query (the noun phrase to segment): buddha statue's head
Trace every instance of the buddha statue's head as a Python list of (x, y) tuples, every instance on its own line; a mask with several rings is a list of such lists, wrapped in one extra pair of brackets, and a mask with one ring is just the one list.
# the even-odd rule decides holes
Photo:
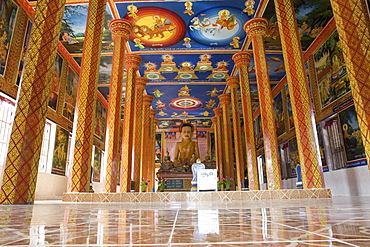
[(179, 131), (180, 129), (180, 134), (183, 140), (187, 140), (192, 139), (193, 127), (194, 126), (189, 123), (184, 123), (180, 126)]

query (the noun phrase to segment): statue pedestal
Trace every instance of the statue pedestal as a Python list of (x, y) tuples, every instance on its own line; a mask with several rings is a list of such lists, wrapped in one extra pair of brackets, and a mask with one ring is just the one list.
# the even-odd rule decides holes
[(191, 189), (191, 182), (193, 178), (193, 174), (191, 172), (189, 173), (172, 173), (163, 171), (157, 173), (157, 177), (161, 177), (167, 180), (166, 185), (165, 191), (169, 192), (170, 191), (190, 191)]

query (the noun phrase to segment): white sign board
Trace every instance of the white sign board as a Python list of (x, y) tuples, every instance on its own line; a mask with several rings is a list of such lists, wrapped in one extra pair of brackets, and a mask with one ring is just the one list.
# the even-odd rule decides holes
[(201, 169), (197, 171), (197, 191), (204, 190), (212, 190), (217, 191), (217, 169)]

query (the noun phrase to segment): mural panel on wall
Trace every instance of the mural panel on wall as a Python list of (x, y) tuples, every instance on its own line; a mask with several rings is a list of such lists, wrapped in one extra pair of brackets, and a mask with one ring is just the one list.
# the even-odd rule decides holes
[(93, 181), (96, 182), (100, 182), (101, 169), (102, 155), (102, 150), (94, 146), (94, 152), (93, 169)]
[(327, 106), (349, 91), (350, 91), (350, 83), (348, 77), (344, 59), (341, 45), (337, 31), (335, 31), (317, 51), (314, 55), (316, 71), (318, 79), (318, 86), (320, 99), (322, 108)]
[[(313, 41), (333, 16), (331, 5), (329, 0), (324, 0), (320, 1), (314, 0), (294, 0), (293, 2), (294, 4), (298, 28), (298, 32), (301, 38), (302, 49), (306, 50)], [(269, 24), (266, 37), (265, 42), (266, 49), (277, 50), (281, 49), (281, 45), (280, 36), (278, 28), (277, 18), (275, 12), (274, 1), (269, 1), (268, 5), (264, 13), (263, 17), (269, 19)]]
[[(84, 45), (85, 32), (87, 20), (88, 8), (88, 4), (79, 4), (77, 5), (66, 5), (62, 22), (60, 37), (61, 42), (70, 53), (82, 53), (83, 43)], [(107, 7), (104, 23), (102, 42), (102, 52), (111, 52), (113, 49), (113, 42), (110, 31), (109, 27), (109, 23), (113, 18), (110, 10), (108, 6)]]
[(341, 124), (344, 141), (346, 154), (347, 158), (347, 167), (351, 167), (361, 165), (367, 165), (366, 158), (361, 133), (356, 114), (355, 108), (356, 107), (352, 106), (339, 113), (339, 116)]
[[(100, 58), (100, 62), (98, 78), (98, 89), (99, 91), (105, 98), (108, 102), (108, 98), (109, 92), (112, 67), (112, 56), (110, 55), (108, 56), (101, 56)], [(124, 99), (125, 91), (126, 87), (125, 86), (126, 74), (126, 70), (124, 70), (123, 78), (122, 95), (122, 102)], [(77, 58), (76, 56), (75, 59)]]
[(63, 116), (70, 120), (71, 121), (73, 121), (74, 117), (74, 113), (76, 102), (77, 91), (78, 83), (78, 76), (70, 67), (68, 70), (66, 85), (66, 89), (65, 100), (63, 110)]
[(293, 117), (292, 106), (290, 96), (288, 84), (286, 84), (285, 87), (286, 96), (287, 108), (288, 113), (289, 127), (290, 129), (294, 127), (294, 121)]
[(96, 102), (96, 111), (94, 123), (94, 136), (102, 143), (104, 143), (105, 139), (106, 126), (107, 118), (107, 110), (104, 105), (103, 105), (99, 99), (97, 99)]
[(264, 145), (263, 141), (262, 124), (261, 119), (261, 115), (257, 115), (259, 116), (254, 120), (254, 127), (256, 143), (256, 148), (257, 150), (263, 147)]
[(274, 115), (276, 126), (276, 133), (278, 137), (284, 133), (285, 133), (285, 124), (284, 109), (282, 96), (282, 92), (280, 91), (277, 96), (273, 99), (274, 103), (273, 108), (274, 106)]
[(52, 173), (55, 174), (61, 175), (65, 175), (66, 168), (67, 154), (68, 149), (69, 131), (68, 131), (64, 129), (57, 125), (56, 130), (55, 143), (53, 159), (52, 164)]
[(298, 150), (298, 146), (296, 137), (293, 138), (288, 141), (289, 149), (289, 162), (291, 170), (291, 176), (293, 177), (297, 176), (296, 170), (297, 164), (299, 164), (300, 163)]
[(318, 124), (316, 125), (318, 140), (319, 148), (321, 159), (322, 164), (322, 168), (324, 172), (329, 171), (329, 169), (328, 164), (326, 160), (324, 144), (323, 133), (322, 128), (320, 124)]
[(27, 53), (27, 49), (29, 42), (32, 25), (31, 21), (28, 21), (25, 35), (23, 45), (21, 58), (18, 70), (18, 74), (17, 78), (16, 85), (19, 86), (21, 80), (22, 74), (23, 76), (23, 71), (25, 64), (25, 60)]
[(15, 23), (17, 9), (19, 8), (17, 6), (13, 1), (9, 0), (2, 0), (4, 1), (0, 1), (0, 75), (4, 75), (4, 73), (8, 56), (8, 54), (10, 43), (12, 36)]
[(51, 86), (49, 98), (49, 102), (48, 104), (51, 109), (56, 110), (59, 97), (60, 85), (60, 79), (62, 67), (63, 59), (57, 54), (56, 58), (54, 62), (54, 66), (50, 69), (52, 70), (51, 73), (52, 73), (51, 77), (51, 81), (50, 86)]

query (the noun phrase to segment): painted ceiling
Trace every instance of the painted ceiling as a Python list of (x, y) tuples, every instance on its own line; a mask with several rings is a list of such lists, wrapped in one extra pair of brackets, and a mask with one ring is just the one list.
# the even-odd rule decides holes
[[(127, 45), (127, 53), (137, 54), (143, 58), (137, 75), (148, 78), (146, 93), (155, 97), (152, 107), (157, 110), (156, 118), (160, 119), (159, 128), (167, 129), (176, 126), (184, 119), (190, 120), (205, 128), (212, 126), (210, 118), (214, 116), (213, 109), (219, 105), (218, 96), (226, 91), (226, 79), (231, 76), (238, 76), (232, 57), (235, 53), (243, 50), (252, 52), (252, 48), (243, 29), (244, 23), (255, 16), (261, 16), (266, 18), (270, 21), (265, 42), (266, 56), (272, 88), (285, 76), (284, 60), (282, 52), (273, 1), (258, 0), (208, 1), (133, 1), (107, 0), (105, 26), (102, 43), (102, 53), (99, 77), (98, 89), (106, 99), (108, 99), (113, 47), (113, 43), (109, 29), (109, 22), (114, 19), (121, 18), (129, 19), (133, 24), (133, 31)], [(303, 51), (305, 51), (331, 18), (330, 4), (328, 0), (321, 1), (309, 0), (295, 0), (296, 14)], [(88, 7), (88, 2), (67, 1), (60, 39), (62, 43), (80, 65), (81, 61)], [(254, 104), (258, 104), (258, 93), (253, 58), (249, 70), (252, 95)]]

